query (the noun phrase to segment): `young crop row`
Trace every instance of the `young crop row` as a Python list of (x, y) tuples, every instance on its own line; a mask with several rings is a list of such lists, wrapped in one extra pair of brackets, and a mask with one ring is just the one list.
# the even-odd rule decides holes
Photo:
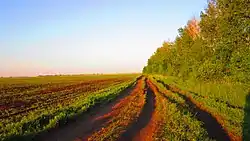
[(83, 92), (79, 92), (79, 96), (73, 101), (66, 106), (60, 105), (48, 108), (45, 107), (45, 110), (42, 111), (38, 109), (37, 111), (32, 111), (27, 115), (22, 118), (18, 121), (14, 122), (11, 120), (6, 119), (3, 123), (1, 119), (0, 130), (0, 136), (1, 140), (10, 140), (14, 139), (19, 140), (23, 139), (27, 140), (33, 138), (37, 134), (44, 131), (51, 129), (66, 123), (69, 120), (76, 116), (81, 114), (85, 112), (90, 108), (97, 104), (107, 102), (117, 96), (119, 92), (123, 90), (134, 83), (136, 81), (130, 79), (130, 81), (128, 80), (123, 83), (118, 83), (107, 88), (100, 90), (97, 92), (87, 92), (87, 94)]
[[(225, 133), (229, 136), (231, 140), (242, 140), (242, 137), (241, 137), (243, 133), (242, 128), (242, 122), (244, 115), (244, 110), (240, 108), (233, 107), (223, 102), (219, 102), (212, 98), (204, 97), (185, 91), (182, 90), (176, 87), (176, 86), (165, 84), (164, 81), (158, 80), (158, 85), (162, 85), (165, 89), (166, 91), (166, 88), (176, 94), (183, 98), (190, 103), (189, 107), (190, 105), (199, 109), (203, 112), (207, 113), (207, 115), (214, 119), (219, 125)], [(215, 131), (217, 129), (214, 129), (214, 133)]]

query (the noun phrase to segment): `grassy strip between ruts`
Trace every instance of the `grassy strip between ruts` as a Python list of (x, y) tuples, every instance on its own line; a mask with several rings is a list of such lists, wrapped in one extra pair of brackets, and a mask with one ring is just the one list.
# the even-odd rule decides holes
[(206, 141), (210, 140), (206, 131), (204, 128), (202, 128), (203, 123), (195, 118), (195, 115), (194, 115), (185, 107), (183, 99), (182, 99), (173, 93), (169, 93), (164, 90), (164, 86), (158, 84), (155, 80), (151, 78), (152, 86), (154, 87), (153, 89), (156, 94), (157, 95), (161, 95), (162, 101), (163, 102), (165, 102), (161, 105), (166, 107), (161, 109), (163, 110), (156, 110), (164, 117), (164, 121), (162, 121), (164, 124), (163, 130), (163, 134), (161, 138), (163, 140), (171, 140), (175, 141), (184, 140), (202, 140)]
[(48, 130), (52, 128), (55, 128), (65, 123), (72, 118), (85, 112), (90, 108), (99, 103), (104, 103), (109, 101), (113, 99), (123, 90), (129, 86), (135, 84), (135, 80), (132, 81), (113, 86), (99, 91), (91, 94), (85, 95), (79, 98), (77, 101), (66, 107), (62, 106), (54, 109), (51, 109), (42, 113), (38, 115), (34, 114), (31, 114), (19, 122), (6, 125), (0, 132), (0, 137), (2, 141), (7, 140), (30, 140), (37, 134)]
[(94, 141), (99, 140), (97, 141), (108, 140), (117, 140), (130, 124), (139, 117), (139, 115), (145, 103), (145, 89), (144, 91), (145, 85), (145, 78), (141, 78), (143, 79), (139, 79), (137, 84), (133, 91), (131, 92), (132, 93), (117, 103), (116, 105), (112, 107), (112, 111), (109, 113), (95, 120), (100, 120), (106, 118), (111, 118), (105, 123), (104, 127), (94, 133), (89, 137), (88, 138), (89, 141)]
[(221, 125), (227, 133), (230, 136), (231, 140), (236, 140), (234, 141), (242, 140), (242, 136), (241, 138), (242, 132), (242, 121), (244, 113), (243, 114), (244, 111), (240, 109), (238, 109), (227, 107), (225, 103), (222, 103), (214, 101), (214, 99), (204, 98), (194, 95), (191, 93), (182, 90), (176, 87), (177, 86), (169, 85), (165, 84), (165, 81), (157, 81), (160, 83), (167, 86), (169, 90), (170, 89), (173, 92), (179, 93), (180, 95), (184, 95), (197, 106), (201, 109), (212, 115), (217, 121), (217, 122), (221, 124)]

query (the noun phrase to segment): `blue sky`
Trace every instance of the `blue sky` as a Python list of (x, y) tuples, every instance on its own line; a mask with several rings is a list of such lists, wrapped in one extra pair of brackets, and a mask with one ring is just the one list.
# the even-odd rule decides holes
[(0, 0), (0, 76), (32, 76), (42, 74), (50, 74), (59, 73), (63, 74), (70, 73), (114, 73), (119, 72), (123, 73), (132, 72), (140, 72), (153, 52), (161, 45), (164, 40), (172, 40), (176, 37), (178, 28), (185, 25), (187, 21), (194, 16), (198, 17), (200, 13), (206, 6), (208, 0), (149, 0), (151, 1), (143, 0)]

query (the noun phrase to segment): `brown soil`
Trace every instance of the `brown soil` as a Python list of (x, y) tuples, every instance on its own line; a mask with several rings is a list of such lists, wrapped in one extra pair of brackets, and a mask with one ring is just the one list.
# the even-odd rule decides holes
[(167, 121), (166, 113), (167, 109), (166, 103), (167, 103), (166, 99), (162, 96), (155, 85), (149, 80), (148, 79), (147, 83), (150, 89), (148, 90), (152, 91), (155, 96), (155, 108), (152, 114), (152, 116), (149, 123), (148, 123), (146, 127), (140, 130), (133, 139), (135, 141), (150, 141), (162, 139), (164, 135), (164, 131), (165, 121)]
[(152, 119), (153, 113), (155, 109), (155, 95), (151, 89), (151, 87), (150, 89), (147, 82), (146, 87), (147, 90), (146, 95), (146, 102), (140, 114), (138, 119), (132, 123), (126, 131), (121, 135), (120, 139), (117, 139), (120, 141), (141, 140), (140, 137), (138, 137), (141, 133), (140, 131), (150, 125), (150, 121), (152, 121)]

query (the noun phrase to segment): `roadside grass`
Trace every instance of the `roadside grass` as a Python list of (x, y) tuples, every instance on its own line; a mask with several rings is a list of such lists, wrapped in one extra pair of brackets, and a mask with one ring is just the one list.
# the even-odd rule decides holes
[[(199, 103), (202, 103), (214, 116), (221, 117), (221, 122), (226, 129), (233, 134), (240, 137), (245, 136), (243, 140), (249, 139), (248, 131), (250, 130), (249, 121), (246, 116), (249, 112), (249, 107), (245, 106), (249, 101), (247, 102), (246, 98), (249, 92), (249, 87), (247, 87), (247, 84), (231, 83), (224, 83), (220, 82), (218, 83), (214, 82), (200, 83), (193, 83), (189, 81), (185, 82), (179, 81), (172, 77), (154, 76), (155, 79), (160, 81), (171, 86), (177, 87), (185, 91), (187, 95), (189, 95)], [(239, 137), (234, 137), (237, 138)]]
[(183, 90), (186, 90), (197, 94), (208, 98), (214, 99), (218, 101), (223, 101), (235, 106), (242, 107), (244, 108), (245, 104), (245, 99), (248, 94), (250, 90), (250, 84), (238, 83), (240, 82), (221, 81), (215, 82), (217, 81), (209, 82), (204, 82), (192, 80), (183, 81), (175, 77), (169, 76), (154, 75), (154, 78), (158, 80), (162, 80), (165, 84), (171, 84), (176, 86)]
[(185, 104), (184, 100), (176, 94), (174, 93), (167, 92), (162, 84), (157, 83), (152, 77), (151, 80), (156, 87), (157, 87), (158, 91), (157, 93), (165, 98), (164, 106), (166, 106), (166, 111), (162, 111), (163, 116), (165, 116), (165, 120), (163, 140), (174, 140), (172, 141), (187, 140), (194, 141), (198, 140), (202, 140), (206, 141), (211, 140), (208, 136), (206, 130), (202, 127), (203, 123), (195, 118), (195, 114), (194, 116), (189, 110)]

